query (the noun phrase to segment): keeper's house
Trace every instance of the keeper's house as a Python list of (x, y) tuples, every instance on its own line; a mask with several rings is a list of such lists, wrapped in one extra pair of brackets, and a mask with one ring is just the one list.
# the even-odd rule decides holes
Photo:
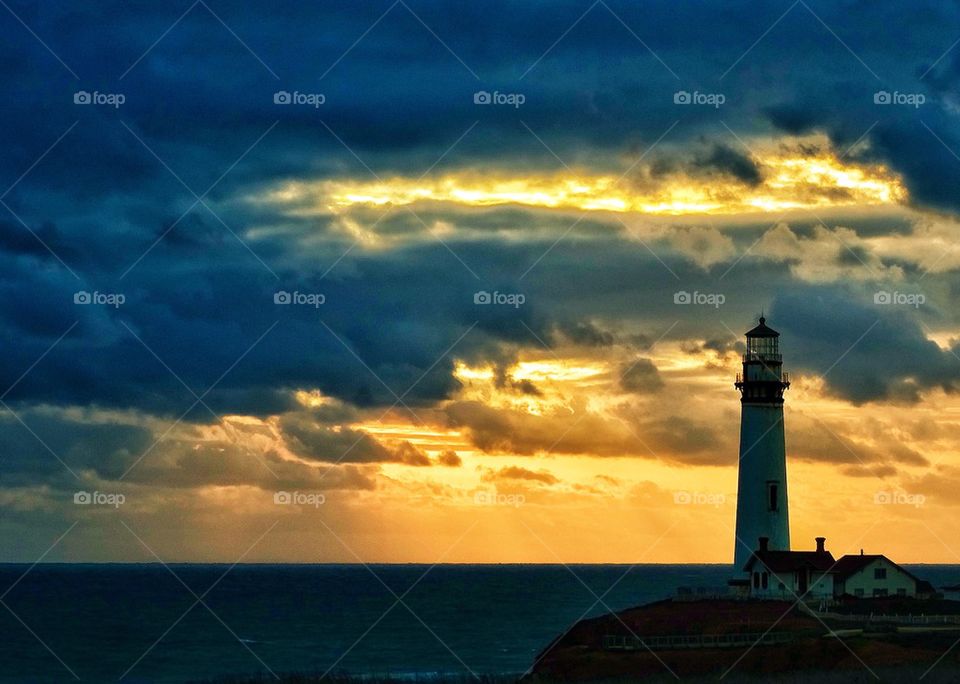
[(927, 582), (918, 578), (883, 555), (864, 555), (861, 551), (861, 555), (848, 555), (841, 558), (834, 569), (836, 595), (841, 596), (845, 594), (856, 597), (875, 597), (902, 596), (923, 598), (933, 594), (933, 587)]
[(784, 599), (809, 598), (838, 598), (845, 595), (862, 598), (896, 596), (923, 598), (933, 597), (935, 593), (933, 586), (881, 555), (847, 555), (837, 560), (825, 548), (825, 538), (818, 536), (816, 551), (794, 551), (770, 550), (766, 538), (760, 538), (758, 548), (743, 567), (747, 579), (730, 583), (752, 598)]
[(825, 538), (817, 538), (817, 551), (795, 551), (769, 550), (767, 538), (761, 537), (759, 541), (759, 547), (749, 559), (743, 569), (748, 575), (748, 595), (753, 598), (788, 599), (806, 595), (811, 598), (834, 597), (834, 577), (831, 570), (836, 562), (832, 554), (824, 549)]

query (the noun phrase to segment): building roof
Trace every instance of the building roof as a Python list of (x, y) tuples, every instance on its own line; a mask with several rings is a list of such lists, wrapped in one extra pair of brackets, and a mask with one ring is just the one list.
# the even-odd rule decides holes
[(858, 555), (845, 555), (838, 560), (834, 569), (835, 573), (842, 577), (846, 577), (862, 570), (875, 561), (885, 557), (881, 555), (866, 555), (862, 554)]
[(762, 315), (759, 319), (759, 324), (755, 327), (747, 332), (745, 333), (746, 337), (779, 337), (779, 333), (766, 325), (765, 322), (766, 320)]
[(960, 591), (960, 584), (956, 584), (958, 585), (945, 586), (944, 585), (943, 590), (948, 591)]
[(868, 555), (861, 554), (859, 555), (845, 555), (838, 560), (833, 570), (833, 572), (843, 579), (855, 573), (861, 571), (875, 561), (882, 559), (913, 579), (918, 582), (923, 581), (882, 554)]
[[(868, 555), (845, 555), (836, 561), (830, 551), (795, 551), (758, 549), (751, 556), (743, 567), (743, 571), (750, 572), (754, 564), (759, 561), (773, 573), (790, 572), (806, 568), (835, 575), (838, 579), (844, 579), (863, 570), (875, 561), (882, 560), (905, 574), (916, 582), (916, 590), (920, 592), (933, 593), (935, 590), (932, 584), (917, 577), (882, 554)], [(953, 587), (944, 587), (945, 590), (960, 590), (960, 585)]]
[(804, 551), (756, 550), (743, 568), (747, 571), (752, 565), (754, 560), (758, 560), (773, 572), (787, 572), (805, 568), (810, 568), (827, 573), (836, 564), (831, 552)]

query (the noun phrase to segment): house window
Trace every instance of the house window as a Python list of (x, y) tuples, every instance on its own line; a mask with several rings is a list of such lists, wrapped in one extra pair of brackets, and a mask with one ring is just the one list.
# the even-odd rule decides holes
[(904, 588), (898, 588), (897, 591), (897, 595), (900, 596), (906, 596), (906, 589)]
[(855, 596), (858, 597), (863, 597), (864, 595), (864, 591), (862, 588), (859, 588), (855, 589)]
[(875, 588), (873, 591), (873, 597), (884, 597), (888, 595), (887, 589), (883, 588)]
[(887, 572), (886, 568), (875, 568), (874, 573), (874, 579), (879, 580), (887, 579)]
[(753, 588), (758, 589), (760, 585), (760, 576), (758, 572), (754, 572), (753, 575)]
[(767, 590), (768, 586), (768, 573), (763, 571), (762, 576), (762, 588)]
[(779, 482), (773, 481), (767, 482), (768, 498), (768, 510), (772, 512), (779, 511)]

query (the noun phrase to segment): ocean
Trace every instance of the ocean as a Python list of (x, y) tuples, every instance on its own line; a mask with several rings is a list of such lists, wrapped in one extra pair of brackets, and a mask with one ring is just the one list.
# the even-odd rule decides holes
[[(174, 682), (260, 673), (331, 672), (357, 675), (508, 674), (525, 672), (541, 649), (575, 620), (670, 597), (677, 587), (722, 587), (731, 571), (728, 565), (318, 565), (170, 565), (172, 572), (156, 564), (46, 564), (36, 565), (0, 565), (0, 671), (0, 682), (56, 682), (81, 681)], [(960, 566), (927, 565), (906, 567), (937, 585), (960, 581)]]

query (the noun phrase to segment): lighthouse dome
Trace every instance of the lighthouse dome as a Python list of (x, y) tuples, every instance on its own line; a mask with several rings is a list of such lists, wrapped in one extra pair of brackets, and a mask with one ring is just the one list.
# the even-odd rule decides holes
[(766, 320), (762, 315), (759, 319), (759, 324), (755, 327), (744, 334), (749, 338), (779, 337), (780, 333), (767, 326), (765, 322)]

